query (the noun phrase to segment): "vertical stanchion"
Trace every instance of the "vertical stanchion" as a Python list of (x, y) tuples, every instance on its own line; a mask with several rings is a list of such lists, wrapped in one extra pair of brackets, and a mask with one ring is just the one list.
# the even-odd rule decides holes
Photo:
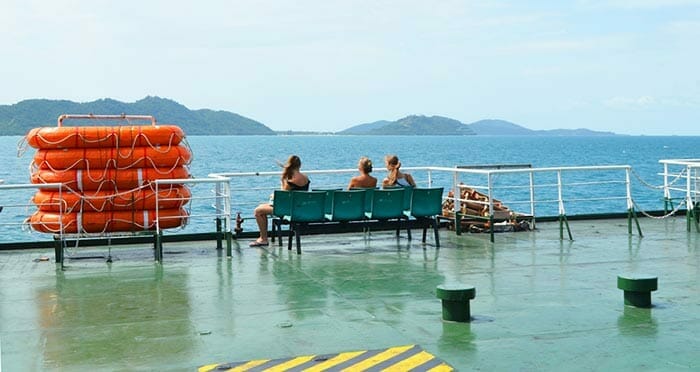
[(490, 239), (491, 243), (495, 243), (494, 228), (494, 210), (492, 190), (492, 175), (490, 171), (487, 174), (488, 197), (489, 217), (489, 223)]
[(459, 189), (458, 176), (458, 172), (454, 170), (453, 177), (453, 203), (454, 209), (455, 231), (456, 235), (461, 235), (461, 189)]
[(215, 220), (216, 226), (216, 249), (221, 251), (222, 247), (222, 221), (218, 214)]
[(636, 212), (635, 213), (634, 203), (631, 194), (631, 181), (630, 177), (631, 167), (627, 167), (625, 170), (626, 180), (626, 197), (628, 213), (628, 234), (632, 236), (632, 220), (633, 218), (640, 236), (643, 236)]
[(228, 177), (223, 184), (224, 194), (223, 192), (224, 204), (224, 214), (226, 225), (226, 235), (227, 257), (230, 258), (232, 257), (232, 221), (231, 219), (232, 215), (231, 208), (231, 204), (230, 197), (231, 199), (230, 186), (230, 180)]
[(530, 211), (532, 227), (533, 231), (536, 227), (535, 208), (535, 191), (534, 172), (530, 171), (529, 173), (530, 193)]
[(564, 240), (563, 229), (565, 225), (569, 238), (569, 240), (573, 240), (565, 210), (563, 200), (562, 183), (561, 170), (557, 170), (557, 175), (558, 200), (559, 208), (559, 220), (560, 236), (560, 240)]

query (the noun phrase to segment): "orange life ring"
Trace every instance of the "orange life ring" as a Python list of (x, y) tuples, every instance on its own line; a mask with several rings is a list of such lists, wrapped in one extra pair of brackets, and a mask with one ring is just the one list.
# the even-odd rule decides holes
[(147, 146), (178, 145), (185, 136), (181, 128), (175, 125), (158, 125), (154, 126), (100, 126), (78, 127), (43, 127), (31, 129), (26, 136), (27, 143), (33, 148), (42, 149), (77, 148), (120, 147)]
[[(133, 211), (90, 212), (61, 214), (55, 212), (37, 211), (30, 217), (29, 224), (36, 231), (47, 233), (60, 233), (62, 223), (63, 233), (78, 233), (129, 232), (155, 230), (156, 226), (156, 210), (151, 210)], [(182, 208), (164, 209), (158, 211), (159, 225), (161, 229), (180, 227), (187, 222), (188, 214), (186, 210)], [(79, 225), (83, 228), (79, 231)]]
[(31, 175), (31, 182), (34, 184), (47, 183), (61, 183), (73, 190), (98, 190), (121, 191), (133, 189), (148, 184), (152, 181), (160, 179), (182, 179), (189, 178), (190, 174), (186, 167), (177, 167), (173, 168), (134, 168), (122, 170), (108, 169), (84, 169), (62, 170), (55, 171), (51, 170), (41, 169), (34, 171)]
[(75, 148), (53, 149), (38, 149), (34, 157), (34, 164), (40, 169), (64, 170), (69, 169), (98, 169), (113, 168), (117, 169), (159, 167), (163, 168), (188, 165), (191, 159), (191, 153), (189, 149), (182, 145), (157, 148), (148, 146), (119, 148)]
[(188, 202), (191, 196), (189, 189), (183, 185), (174, 185), (170, 187), (158, 189), (158, 206), (156, 206), (155, 190), (148, 188), (142, 188), (132, 191), (116, 193), (109, 191), (97, 191), (81, 193), (50, 191), (40, 190), (35, 193), (33, 201), (41, 211), (70, 213), (79, 211), (88, 212), (102, 212), (116, 210), (130, 210), (167, 209), (180, 208)]

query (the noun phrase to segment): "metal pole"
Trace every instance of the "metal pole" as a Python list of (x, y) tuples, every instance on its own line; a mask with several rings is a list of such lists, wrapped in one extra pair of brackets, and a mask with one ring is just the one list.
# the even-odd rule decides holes
[(494, 211), (493, 207), (492, 184), (492, 173), (488, 171), (487, 176), (488, 197), (489, 215), (490, 238), (490, 240), (492, 243), (495, 241), (494, 232)]
[(150, 121), (152, 126), (156, 126), (156, 121), (155, 117), (146, 115), (127, 115), (123, 114), (119, 115), (100, 115), (86, 114), (88, 115), (80, 114), (63, 114), (58, 117), (57, 124), (58, 127), (61, 127), (65, 119), (78, 119), (101, 120), (139, 120)]
[(534, 174), (531, 170), (529, 173), (530, 191), (530, 212), (532, 220), (531, 219), (532, 225), (532, 229), (536, 229), (535, 214), (535, 199)]
[(458, 186), (459, 182), (458, 181), (458, 172), (454, 170), (453, 175), (453, 196), (454, 214), (455, 231), (456, 235), (461, 235), (461, 220), (460, 216), (461, 210), (461, 191)]
[(686, 165), (686, 205), (687, 211), (686, 215), (687, 225), (687, 231), (690, 232), (691, 228), (691, 219), (694, 219), (694, 207), (693, 200), (691, 194), (691, 169), (690, 165)]
[(225, 179), (227, 180), (223, 183), (224, 193), (224, 211), (226, 222), (226, 235), (227, 253), (227, 257), (232, 258), (232, 232), (231, 225), (232, 227), (231, 219), (232, 211), (231, 213), (230, 183), (230, 179)]

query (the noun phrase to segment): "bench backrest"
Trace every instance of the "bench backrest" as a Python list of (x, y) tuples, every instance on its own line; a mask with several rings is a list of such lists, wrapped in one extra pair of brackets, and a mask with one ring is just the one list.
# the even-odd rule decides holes
[(330, 214), (330, 219), (334, 221), (354, 221), (363, 219), (365, 215), (365, 202), (366, 190), (351, 190), (349, 191), (337, 191), (333, 192), (332, 212)]
[(399, 218), (403, 216), (404, 206), (404, 188), (395, 188), (393, 189), (373, 190), (371, 211), (368, 213), (368, 217), (372, 219), (388, 219)]
[(411, 215), (415, 217), (430, 217), (438, 215), (442, 213), (442, 203), (443, 187), (437, 188), (414, 188), (412, 193), (411, 204)]
[(273, 210), (272, 215), (278, 218), (282, 218), (291, 214), (291, 192), (286, 190), (275, 190), (273, 194)]
[(325, 205), (326, 191), (291, 191), (291, 207), (290, 220), (294, 222), (314, 222), (323, 221), (325, 217)]

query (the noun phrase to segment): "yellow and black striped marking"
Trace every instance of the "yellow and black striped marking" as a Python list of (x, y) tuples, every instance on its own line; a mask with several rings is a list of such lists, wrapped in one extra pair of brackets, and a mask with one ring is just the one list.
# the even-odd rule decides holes
[(346, 352), (337, 354), (315, 355), (269, 360), (265, 359), (221, 364), (206, 365), (199, 368), (199, 372), (220, 371), (265, 371), (269, 372), (276, 371), (395, 371), (399, 372), (408, 371), (428, 371), (432, 372), (453, 371), (453, 368), (433, 355), (425, 351), (419, 345), (407, 345), (378, 350)]

